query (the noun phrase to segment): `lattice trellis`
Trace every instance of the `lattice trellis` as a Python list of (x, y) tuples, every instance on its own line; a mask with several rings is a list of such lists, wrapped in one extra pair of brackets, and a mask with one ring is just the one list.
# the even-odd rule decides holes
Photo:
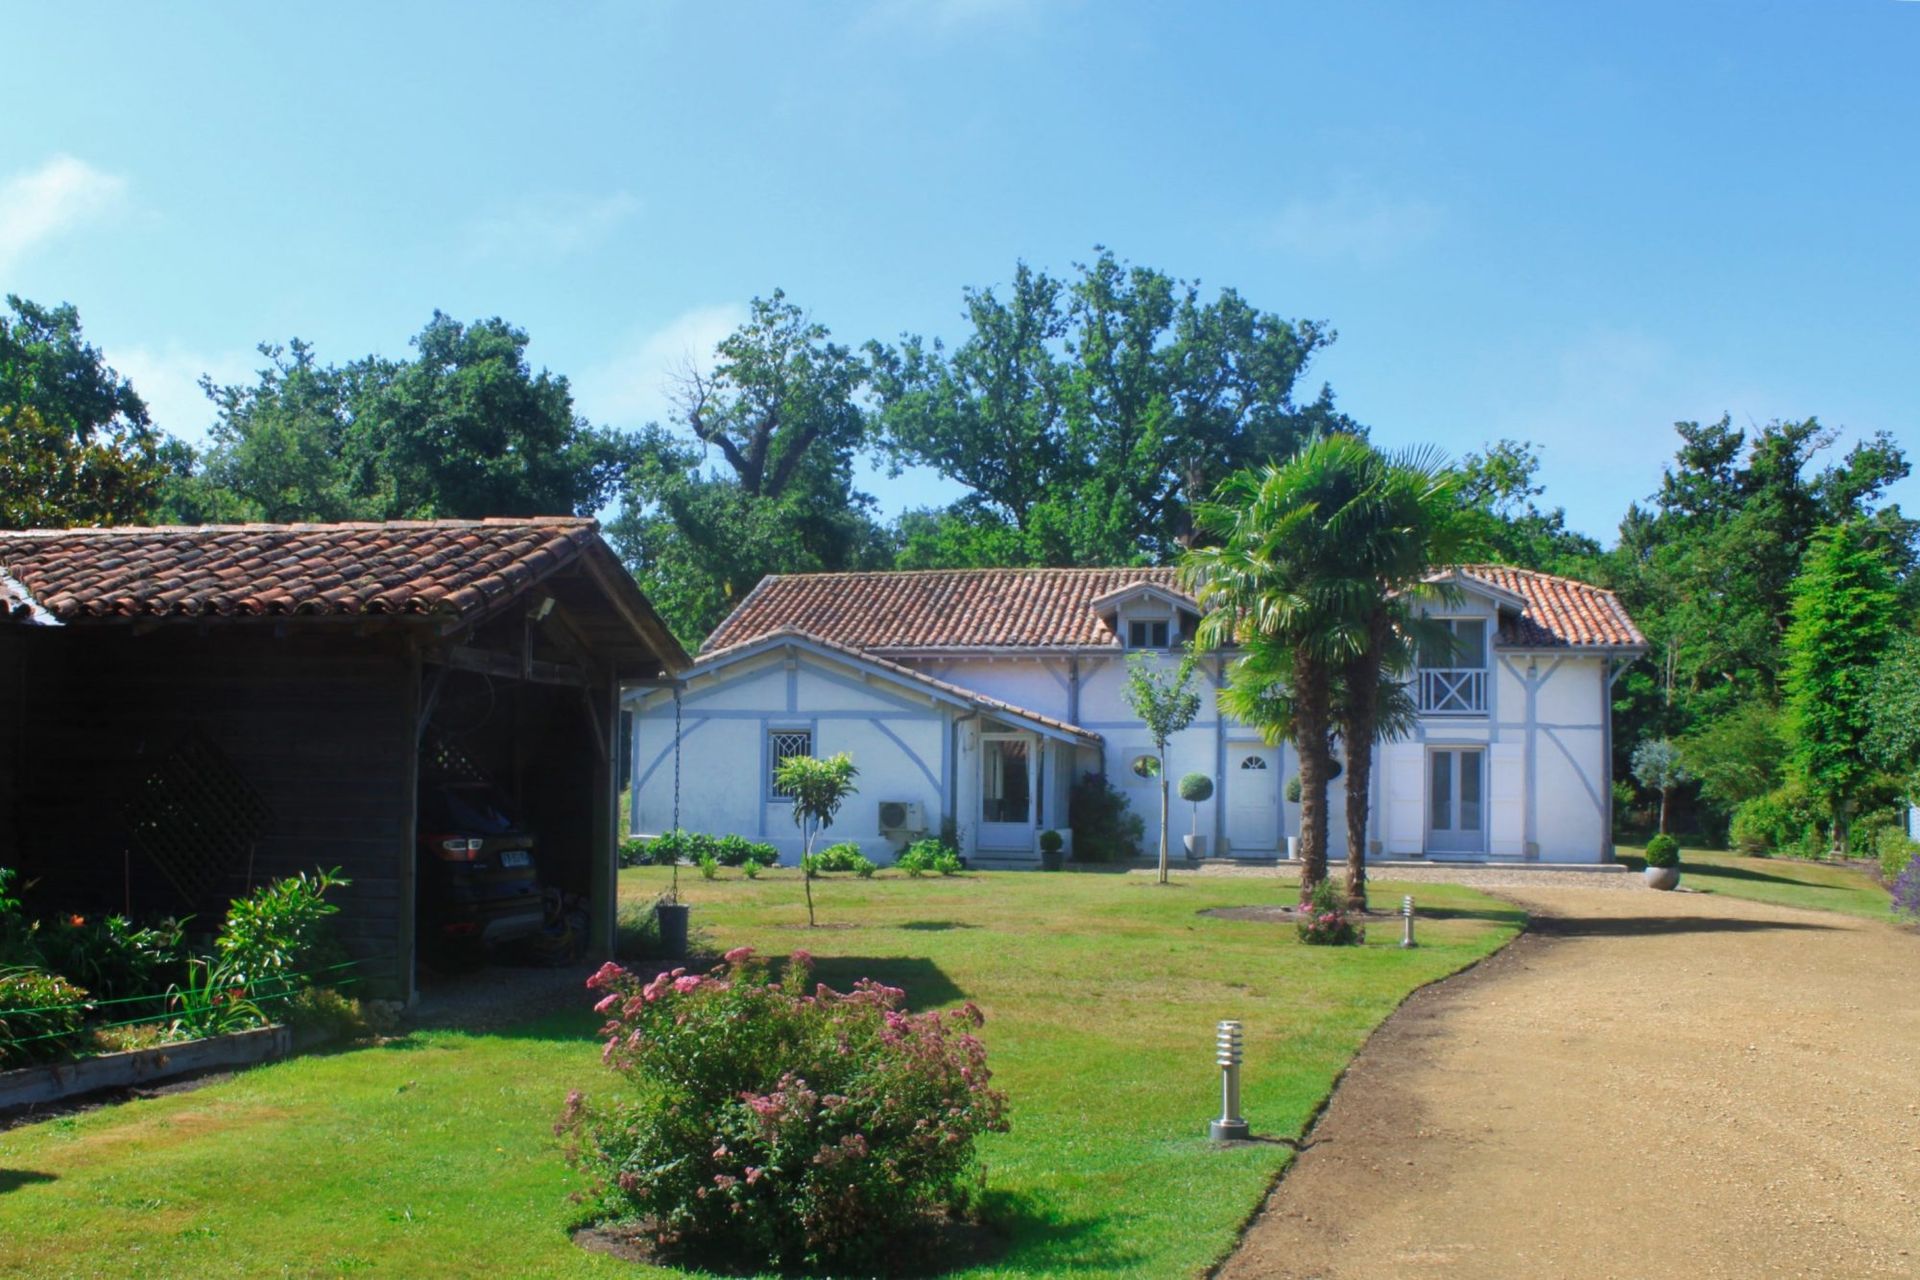
[(420, 766), (423, 776), (434, 782), (489, 783), (491, 778), (459, 739), (442, 732), (430, 732), (421, 757)]
[(134, 840), (190, 904), (201, 905), (226, 881), (241, 871), (249, 851), (272, 819), (265, 801), (217, 746), (196, 731), (179, 742), (152, 770), (136, 779), (120, 807)]

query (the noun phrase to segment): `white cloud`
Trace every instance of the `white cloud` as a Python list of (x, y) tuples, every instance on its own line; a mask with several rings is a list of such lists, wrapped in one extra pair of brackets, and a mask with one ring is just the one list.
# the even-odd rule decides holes
[(1265, 238), (1273, 247), (1311, 259), (1327, 261), (1348, 260), (1370, 267), (1382, 265), (1419, 246), (1438, 230), (1443, 220), (1439, 206), (1420, 199), (1395, 199), (1347, 177), (1322, 196), (1290, 200), (1265, 227)]
[(154, 425), (197, 446), (205, 441), (206, 431), (215, 418), (215, 410), (198, 385), (201, 375), (210, 375), (217, 384), (251, 383), (264, 358), (255, 353), (199, 353), (172, 342), (159, 347), (131, 346), (106, 350), (107, 362), (128, 379), (147, 404)]
[(14, 175), (0, 183), (0, 271), (8, 271), (40, 245), (111, 210), (123, 198), (127, 182), (123, 178), (103, 172), (74, 157), (59, 154), (36, 169)]
[(642, 207), (639, 199), (623, 192), (596, 198), (555, 196), (531, 197), (497, 213), (476, 220), (467, 229), (465, 239), (468, 252), (476, 258), (522, 255), (562, 256), (599, 246)]
[(704, 369), (710, 366), (715, 346), (748, 318), (747, 307), (736, 303), (698, 307), (682, 313), (659, 328), (635, 333), (621, 345), (612, 358), (573, 379), (573, 389), (578, 410), (595, 421), (625, 428), (667, 419), (677, 381), (691, 368)]

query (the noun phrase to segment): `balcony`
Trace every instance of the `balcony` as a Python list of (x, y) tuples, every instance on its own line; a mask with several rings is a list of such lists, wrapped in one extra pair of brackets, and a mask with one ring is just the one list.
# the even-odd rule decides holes
[(1488, 674), (1485, 668), (1423, 668), (1416, 671), (1415, 694), (1418, 710), (1423, 714), (1447, 716), (1482, 715), (1487, 711)]

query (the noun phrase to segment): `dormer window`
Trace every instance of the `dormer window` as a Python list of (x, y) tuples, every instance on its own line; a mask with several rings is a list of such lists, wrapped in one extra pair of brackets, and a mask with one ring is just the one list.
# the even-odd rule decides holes
[(1167, 650), (1170, 646), (1169, 640), (1170, 622), (1166, 619), (1130, 619), (1127, 624), (1127, 647), (1131, 649)]
[(1474, 617), (1431, 619), (1435, 632), (1421, 638), (1415, 697), (1421, 712), (1439, 715), (1478, 715), (1487, 712), (1487, 619)]

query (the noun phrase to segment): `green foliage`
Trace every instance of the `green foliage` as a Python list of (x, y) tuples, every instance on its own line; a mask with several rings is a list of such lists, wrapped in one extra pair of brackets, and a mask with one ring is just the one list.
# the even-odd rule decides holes
[[(1130, 708), (1146, 727), (1160, 760), (1164, 760), (1168, 741), (1191, 724), (1201, 708), (1200, 694), (1190, 687), (1196, 664), (1190, 651), (1170, 673), (1158, 655), (1135, 652), (1128, 656), (1124, 694)], [(1167, 883), (1169, 871), (1168, 826), (1168, 780), (1163, 771), (1155, 770), (1160, 782), (1159, 883)]]
[(1069, 796), (1069, 825), (1074, 833), (1073, 857), (1079, 861), (1104, 863), (1128, 861), (1139, 856), (1145, 832), (1144, 821), (1131, 808), (1124, 793), (1111, 785), (1103, 774), (1090, 771), (1075, 781)]
[(1541, 460), (1535, 443), (1504, 438), (1489, 445), (1483, 453), (1466, 453), (1458, 467), (1458, 495), (1466, 536), (1484, 558), (1581, 579), (1594, 578), (1603, 550), (1594, 539), (1567, 529), (1564, 506), (1545, 511), (1533, 501), (1546, 491), (1537, 480)]
[(1824, 848), (1821, 833), (1821, 811), (1805, 785), (1798, 780), (1790, 780), (1775, 790), (1742, 803), (1735, 811), (1730, 822), (1729, 840), (1737, 850), (1752, 854), (1776, 853), (1810, 857), (1818, 856)]
[(54, 921), (37, 932), (44, 966), (88, 990), (99, 1001), (159, 994), (182, 975), (186, 955), (182, 923), (168, 918), (148, 927), (135, 927), (126, 917), (115, 915), (90, 919), (74, 916)]
[(848, 841), (833, 844), (803, 859), (803, 869), (809, 876), (827, 873), (842, 872), (854, 873), (861, 878), (871, 878), (877, 869), (877, 865), (863, 855), (857, 843)]
[(983, 1045), (970, 1033), (984, 1021), (976, 1008), (909, 1015), (902, 991), (863, 978), (845, 995), (811, 983), (808, 958), (796, 953), (778, 983), (745, 947), (703, 977), (679, 969), (648, 982), (608, 964), (588, 984), (606, 994), (595, 1008), (607, 1017), (605, 1062), (622, 1080), (611, 1099), (592, 1104), (574, 1090), (556, 1129), (569, 1138), (568, 1158), (592, 1178), (591, 1192), (607, 1217), (647, 1219), (696, 1259), (756, 1270), (801, 1268), (866, 1274), (924, 1214), (960, 1215), (974, 1207), (982, 1183), (973, 1152), (978, 1134), (1007, 1131), (1005, 1096), (992, 1088)]
[[(255, 1028), (270, 1022), (284, 1000), (275, 1000), (273, 1016), (252, 996), (249, 976), (235, 963), (206, 958), (189, 959), (185, 978), (168, 991), (169, 1010), (173, 1015), (168, 1034), (174, 1039), (199, 1039)], [(275, 982), (276, 994), (283, 996), (298, 988)]]
[(774, 846), (731, 833), (718, 837), (690, 831), (670, 831), (646, 841), (636, 840), (622, 842), (623, 865), (672, 865), (682, 861), (698, 865), (710, 857), (721, 867), (734, 867), (754, 863), (764, 867), (778, 863), (778, 853)]
[(756, 861), (749, 860), (742, 864), (742, 872), (748, 880), (758, 879), (762, 869), (762, 864)]
[(910, 844), (896, 860), (894, 866), (912, 878), (919, 878), (929, 874), (948, 876), (959, 874), (963, 867), (957, 852), (943, 842), (935, 839), (921, 839)]
[(1679, 847), (1677, 841), (1670, 835), (1662, 833), (1654, 835), (1647, 843), (1644, 852), (1645, 862), (1648, 867), (1659, 868), (1675, 867), (1679, 865)]
[(1631, 762), (1634, 777), (1641, 785), (1660, 795), (1659, 831), (1664, 834), (1668, 826), (1670, 797), (1674, 789), (1692, 781), (1692, 775), (1684, 766), (1679, 748), (1669, 740), (1648, 738), (1635, 747)]
[(0, 968), (0, 1069), (66, 1057), (78, 1046), (91, 1005), (88, 992), (58, 975), (35, 967)]
[(704, 852), (698, 856), (697, 864), (703, 879), (710, 881), (717, 878), (720, 865), (712, 853)]
[(1869, 696), (1867, 752), (1877, 767), (1903, 780), (1910, 800), (1920, 804), (1920, 636), (1908, 630), (1895, 637), (1875, 666)]
[(1902, 832), (1896, 830), (1885, 834), (1876, 843), (1876, 857), (1882, 877), (1889, 885), (1904, 873), (1920, 852), (1920, 844), (1909, 838)]
[(1778, 712), (1764, 702), (1749, 702), (1705, 721), (1678, 742), (1682, 766), (1698, 781), (1700, 797), (1716, 810), (1729, 814), (1743, 802), (1774, 790), (1782, 780), (1786, 747)]
[(627, 961), (659, 957), (663, 954), (657, 908), (671, 897), (668, 893), (644, 900), (625, 899), (620, 903), (616, 919), (615, 957)]
[(371, 355), (343, 366), (320, 364), (307, 342), (260, 346), (267, 363), (252, 386), (204, 384), (217, 415), (206, 451), (170, 482), (167, 496), (173, 519), (246, 518), (275, 521), (590, 514), (604, 505), (635, 455), (635, 442), (576, 417), (567, 379), (532, 369), (525, 358), (529, 335), (497, 317), (465, 325), (437, 311), (413, 341), (414, 358), (395, 361)]
[(781, 761), (775, 772), (775, 785), (791, 804), (794, 822), (801, 829), (803, 848), (801, 861), (810, 928), (816, 923), (811, 884), (818, 870), (813, 857), (813, 845), (820, 831), (830, 826), (845, 800), (857, 791), (853, 782), (859, 773), (848, 754), (840, 753), (830, 757), (794, 756)]
[(1214, 783), (1210, 776), (1202, 773), (1194, 772), (1183, 776), (1179, 781), (1178, 790), (1179, 797), (1184, 801), (1197, 804), (1211, 799), (1214, 793)]
[(1845, 852), (1850, 815), (1876, 772), (1867, 747), (1873, 717), (1872, 698), (1877, 664), (1892, 638), (1896, 598), (1884, 551), (1873, 544), (1863, 523), (1852, 522), (1821, 531), (1813, 540), (1802, 572), (1792, 587), (1792, 624), (1785, 639), (1788, 660), (1784, 681), (1790, 738), (1789, 766), (1830, 814), (1836, 850)]
[(332, 961), (339, 953), (328, 932), (327, 921), (340, 909), (324, 897), (331, 889), (351, 886), (336, 868), (282, 878), (233, 901), (215, 944), (219, 958), (218, 973), (264, 997), (310, 985), (309, 970)]
[(1230, 471), (1289, 451), (1313, 431), (1351, 426), (1324, 391), (1312, 404), (1298, 405), (1292, 395), (1311, 358), (1335, 337), (1325, 326), (1259, 311), (1230, 289), (1204, 299), (1197, 284), (1127, 264), (1103, 249), (1068, 280), (1017, 263), (1009, 288), (966, 290), (967, 336), (951, 350), (910, 335), (896, 347), (868, 344), (883, 443), (898, 461), (930, 466), (969, 487), (969, 497), (940, 517), (905, 530), (913, 563), (924, 563), (929, 545), (955, 549), (967, 563), (1122, 564), (1163, 560), (1176, 553), (1191, 532), (1190, 507)]
[(15, 894), (14, 886), (18, 878), (17, 870), (0, 866), (0, 968), (36, 966), (41, 961), (37, 923), (26, 914), (23, 903)]
[(1056, 829), (1045, 829), (1039, 835), (1038, 840), (1041, 851), (1045, 854), (1057, 854), (1062, 851), (1065, 841), (1063, 835)]
[(164, 437), (151, 423), (146, 406), (128, 381), (106, 365), (102, 353), (84, 340), (77, 312), (70, 304), (48, 308), (8, 294), (11, 317), (0, 312), (0, 528), (58, 527), (139, 523), (153, 512), (164, 476)]
[(299, 991), (283, 1002), (275, 1018), (285, 1021), (307, 1042), (328, 1042), (357, 1040), (368, 1036), (374, 1029), (368, 1019), (366, 1010), (359, 1000), (332, 987), (316, 986)]

